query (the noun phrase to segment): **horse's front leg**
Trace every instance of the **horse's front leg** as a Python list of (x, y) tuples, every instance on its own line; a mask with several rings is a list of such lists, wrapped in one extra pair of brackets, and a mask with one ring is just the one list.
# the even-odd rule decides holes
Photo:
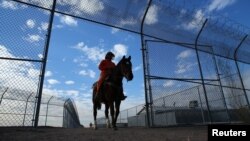
[(105, 104), (105, 112), (106, 122), (106, 126), (107, 128), (111, 128), (111, 126), (108, 113), (109, 113), (109, 108), (108, 104)]
[(94, 123), (94, 128), (96, 131), (97, 127), (97, 123), (96, 119), (97, 115), (97, 106), (95, 102), (93, 105), (93, 109)]
[(121, 101), (116, 101), (115, 104), (115, 123), (116, 125), (117, 121), (120, 111), (120, 107)]
[(112, 126), (114, 130), (117, 130), (115, 119), (115, 115), (113, 114), (115, 114), (114, 109), (114, 105), (113, 102), (110, 106), (110, 112), (112, 119)]

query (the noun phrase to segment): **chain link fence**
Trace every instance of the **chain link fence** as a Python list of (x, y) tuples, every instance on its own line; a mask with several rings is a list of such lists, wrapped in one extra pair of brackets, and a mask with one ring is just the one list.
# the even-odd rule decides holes
[[(35, 115), (34, 112), (37, 100), (36, 99), (36, 94), (33, 92), (1, 87), (0, 90), (0, 126), (26, 126), (30, 127), (34, 126)], [(43, 126), (64, 127), (68, 128), (71, 127), (81, 127), (79, 119), (76, 108), (72, 99), (65, 98), (61, 98), (44, 94), (43, 95), (41, 105), (39, 121), (39, 126)]]

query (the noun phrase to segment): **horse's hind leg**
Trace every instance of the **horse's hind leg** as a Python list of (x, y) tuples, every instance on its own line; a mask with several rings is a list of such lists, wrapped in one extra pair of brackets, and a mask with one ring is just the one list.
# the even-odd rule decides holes
[(105, 112), (106, 122), (106, 126), (107, 128), (111, 128), (111, 126), (108, 113), (109, 113), (109, 108), (108, 104), (105, 104)]
[(97, 115), (97, 106), (95, 102), (93, 106), (93, 110), (94, 122), (94, 128), (96, 131), (97, 127), (97, 123), (96, 119)]

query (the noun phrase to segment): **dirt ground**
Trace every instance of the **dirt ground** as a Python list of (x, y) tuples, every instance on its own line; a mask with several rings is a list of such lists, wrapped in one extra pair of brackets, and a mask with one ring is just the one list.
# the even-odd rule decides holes
[(0, 141), (207, 141), (207, 126), (191, 126), (189, 127), (179, 127), (157, 128), (120, 128), (116, 131), (110, 129), (102, 128), (95, 130), (88, 128), (78, 128), (74, 129), (64, 128), (51, 128), (47, 127), (39, 128), (32, 128), (10, 127), (0, 127)]

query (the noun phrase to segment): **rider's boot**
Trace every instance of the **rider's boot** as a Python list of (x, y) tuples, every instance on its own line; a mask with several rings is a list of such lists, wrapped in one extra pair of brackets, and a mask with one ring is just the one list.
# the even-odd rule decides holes
[(124, 100), (128, 97), (127, 96), (126, 97), (122, 91), (120, 94), (120, 100)]

